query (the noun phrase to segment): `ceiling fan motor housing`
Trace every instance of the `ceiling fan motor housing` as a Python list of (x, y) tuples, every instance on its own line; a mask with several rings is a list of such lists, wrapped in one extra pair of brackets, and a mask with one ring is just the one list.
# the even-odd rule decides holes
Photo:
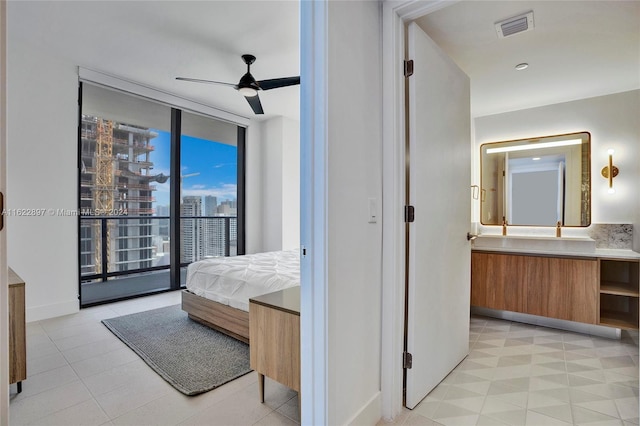
[(261, 89), (260, 88), (255, 79), (248, 71), (247, 73), (243, 75), (239, 82), (237, 86), (237, 89), (246, 88), (250, 88), (256, 90), (256, 91)]

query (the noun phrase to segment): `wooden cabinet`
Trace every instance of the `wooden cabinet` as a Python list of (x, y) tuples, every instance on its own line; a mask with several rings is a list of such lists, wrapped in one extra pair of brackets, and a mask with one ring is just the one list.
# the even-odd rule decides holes
[(527, 257), (525, 281), (525, 312), (530, 314), (597, 325), (598, 317), (598, 302), (597, 261), (593, 259), (582, 259), (539, 257)]
[(535, 315), (594, 324), (598, 323), (598, 264), (596, 259), (539, 256), (483, 252), (472, 252), (472, 271), (471, 304), (492, 309), (505, 310)]
[(487, 307), (493, 309), (524, 312), (523, 295), (523, 286), (519, 277), (521, 270), (524, 266), (524, 257), (520, 256), (488, 253), (474, 253), (472, 255), (472, 266), (471, 305)]
[(640, 261), (636, 259), (600, 259), (600, 295), (599, 324), (630, 329), (639, 329), (639, 306), (640, 294), (639, 290), (640, 280)]
[(26, 379), (26, 335), (25, 312), (25, 283), (14, 271), (9, 268), (9, 384), (18, 383), (18, 392), (21, 392), (21, 382)]
[(261, 402), (264, 402), (264, 375), (275, 380), (296, 391), (300, 392), (300, 287), (296, 286), (250, 299), (249, 314), (250, 356), (250, 366), (258, 373), (260, 396)]

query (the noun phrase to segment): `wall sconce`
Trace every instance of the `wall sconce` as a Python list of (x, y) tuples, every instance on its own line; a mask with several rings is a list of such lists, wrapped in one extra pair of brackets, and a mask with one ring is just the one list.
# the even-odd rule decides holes
[(613, 187), (613, 178), (617, 176), (620, 170), (615, 166), (613, 164), (612, 156), (614, 152), (614, 149), (609, 149), (608, 152), (609, 157), (608, 161), (608, 165), (602, 168), (601, 173), (603, 177), (607, 178), (609, 182), (609, 186), (608, 193), (612, 194), (615, 193), (615, 189)]

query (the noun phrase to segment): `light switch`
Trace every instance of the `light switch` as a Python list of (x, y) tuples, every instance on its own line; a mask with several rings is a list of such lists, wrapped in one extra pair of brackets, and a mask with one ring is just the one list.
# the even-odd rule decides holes
[(368, 208), (369, 216), (368, 223), (377, 223), (377, 200), (374, 198), (369, 198), (368, 201)]

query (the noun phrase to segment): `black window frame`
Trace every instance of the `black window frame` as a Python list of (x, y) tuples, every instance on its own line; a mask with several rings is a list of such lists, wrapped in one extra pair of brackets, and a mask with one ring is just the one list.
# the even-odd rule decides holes
[[(170, 201), (169, 216), (151, 216), (156, 220), (169, 219), (169, 233), (171, 244), (169, 265), (153, 266), (130, 270), (107, 272), (107, 267), (104, 256), (100, 274), (83, 275), (82, 266), (82, 239), (84, 234), (81, 220), (88, 218), (79, 214), (77, 223), (78, 247), (78, 300), (80, 308), (83, 308), (170, 291), (180, 290), (186, 288), (180, 281), (180, 270), (189, 263), (180, 263), (180, 220), (180, 179), (170, 179)], [(93, 302), (83, 303), (82, 294), (82, 282), (92, 282), (97, 280), (105, 282), (114, 277), (151, 272), (168, 269), (170, 273), (170, 287), (165, 290), (155, 291)], [(237, 255), (245, 254), (246, 243), (245, 238), (246, 213), (245, 208), (246, 184), (246, 128), (239, 124), (233, 123), (237, 128), (237, 212), (236, 218), (237, 234)], [(181, 130), (181, 119), (183, 110), (174, 106), (169, 105), (171, 109), (171, 127), (170, 174), (174, 176), (180, 174)], [(83, 165), (82, 160), (82, 139), (83, 127), (82, 120), (83, 82), (79, 82), (78, 91), (77, 158), (77, 194), (78, 212), (82, 207), (82, 186), (81, 181)], [(90, 219), (101, 220), (103, 232), (105, 230), (108, 217), (94, 216)], [(147, 219), (147, 217), (128, 217), (132, 219)], [(207, 116), (215, 120), (221, 120), (216, 116)], [(119, 233), (119, 237), (127, 237)]]

